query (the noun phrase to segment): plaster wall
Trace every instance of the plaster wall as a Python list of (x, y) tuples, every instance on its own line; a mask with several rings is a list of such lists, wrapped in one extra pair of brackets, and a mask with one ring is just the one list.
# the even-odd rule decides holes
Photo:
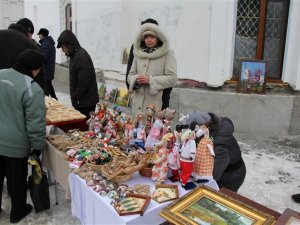
[[(72, 10), (73, 30), (83, 47), (90, 53), (96, 68), (104, 70), (116, 71), (123, 75), (126, 65), (122, 65), (123, 50), (129, 48), (133, 42), (140, 26), (140, 22), (150, 17), (156, 19), (159, 23), (161, 28), (169, 38), (171, 48), (175, 50), (178, 66), (178, 77), (196, 80), (202, 82), (206, 82), (209, 86), (216, 87), (220, 86), (231, 77), (233, 64), (236, 16), (237, 0), (187, 0), (183, 1), (175, 0), (165, 0), (161, 1), (155, 0), (84, 0), (25, 0), (25, 16), (33, 19), (36, 27), (47, 26), (51, 29), (52, 35), (56, 40), (61, 31), (65, 29), (65, 7), (67, 3), (72, 3)], [(300, 17), (299, 13), (300, 7), (300, 0), (290, 0), (290, 8), (282, 80), (289, 83), (296, 90), (300, 90), (300, 45), (299, 40), (300, 36), (299, 25)], [(60, 50), (57, 53), (57, 63), (66, 62), (66, 58)], [(48, 6), (42, 7), (45, 3)]]
[(300, 13), (299, 15), (300, 9), (300, 1), (296, 0), (291, 0), (290, 7), (288, 23), (286, 42), (285, 54), (284, 58), (283, 73), (282, 80), (292, 85), (296, 90), (300, 90), (300, 45), (299, 41), (300, 37)]
[[(37, 34), (40, 28), (45, 28), (49, 30), (49, 35), (55, 40), (55, 44), (60, 33), (60, 21), (59, 4), (59, 0), (25, 0), (24, 17), (28, 18), (33, 22), (35, 29), (33, 37), (38, 43), (39, 39), (39, 38)], [(56, 61), (59, 62), (61, 61), (61, 50), (57, 49), (56, 54)]]
[(7, 29), (10, 24), (13, 23), (17, 22), (19, 19), (23, 17), (24, 13), (23, 11), (24, 7), (24, 0), (0, 0), (0, 29)]

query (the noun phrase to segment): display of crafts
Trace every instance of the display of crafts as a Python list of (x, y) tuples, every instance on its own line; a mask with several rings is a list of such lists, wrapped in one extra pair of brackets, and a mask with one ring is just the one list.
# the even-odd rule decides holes
[[(184, 147), (187, 145), (191, 146), (196, 153), (197, 147), (194, 140), (197, 132), (183, 128), (173, 132), (170, 125), (175, 115), (175, 111), (168, 108), (164, 110), (159, 110), (155, 105), (149, 105), (145, 113), (139, 112), (134, 120), (130, 116), (123, 114), (119, 106), (110, 109), (106, 103), (98, 103), (94, 112), (90, 112), (90, 119), (87, 119), (88, 131), (70, 130), (59, 138), (58, 136), (52, 135), (47, 136), (48, 141), (52, 143), (57, 148), (66, 153), (66, 159), (70, 161), (70, 167), (76, 169), (73, 171), (86, 181), (87, 185), (100, 195), (111, 198), (111, 202), (120, 215), (128, 215), (136, 213), (142, 214), (151, 199), (159, 203), (169, 201), (179, 197), (178, 188), (177, 184), (171, 185), (164, 185), (169, 170), (171, 171), (174, 182), (181, 180), (181, 175), (183, 170), (179, 171), (179, 163), (180, 155), (189, 151)], [(151, 193), (149, 184), (136, 184), (131, 187), (122, 183), (131, 179), (136, 172), (140, 172), (148, 167), (147, 175), (156, 185), (156, 190)], [(185, 125), (189, 115), (183, 115), (179, 120), (181, 125)], [(184, 187), (185, 183), (180, 183)], [(201, 131), (199, 127), (196, 128)]]
[(152, 197), (152, 199), (159, 203), (165, 202), (168, 201), (173, 200), (179, 197), (178, 192), (178, 186), (176, 185), (156, 185), (156, 189), (153, 193), (151, 197)]

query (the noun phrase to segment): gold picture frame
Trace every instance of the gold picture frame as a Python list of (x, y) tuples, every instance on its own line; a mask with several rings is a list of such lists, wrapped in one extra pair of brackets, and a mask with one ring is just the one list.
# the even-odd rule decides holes
[(286, 208), (282, 214), (278, 219), (275, 224), (276, 225), (296, 225), (300, 224), (300, 212), (297, 212), (289, 208)]
[(220, 225), (234, 224), (245, 225), (270, 225), (275, 221), (275, 217), (262, 211), (221, 192), (218, 192), (206, 186), (202, 185), (186, 194), (172, 203), (161, 211), (160, 215), (168, 221), (176, 225), (198, 225), (207, 222), (213, 225), (217, 224)]

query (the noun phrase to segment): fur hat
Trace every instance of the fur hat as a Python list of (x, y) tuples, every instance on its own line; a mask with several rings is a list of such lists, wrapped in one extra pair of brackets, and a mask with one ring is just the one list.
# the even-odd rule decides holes
[(143, 32), (142, 37), (142, 39), (144, 39), (146, 35), (150, 35), (156, 37), (157, 37), (157, 35), (154, 31), (146, 30), (147, 31)]
[(28, 32), (32, 34), (34, 33), (34, 27), (32, 21), (27, 18), (24, 18), (20, 19), (18, 22), (17, 20), (17, 24), (18, 24), (24, 27), (27, 31)]
[(19, 54), (17, 58), (17, 63), (29, 70), (34, 70), (38, 69), (43, 66), (44, 61), (44, 57), (42, 53), (40, 51), (32, 49), (26, 49)]
[(141, 22), (141, 26), (142, 25), (146, 23), (152, 23), (158, 25), (159, 25), (157, 21), (155, 19), (149, 18)]
[(43, 28), (41, 28), (37, 34), (37, 35), (41, 35), (40, 34), (44, 36), (45, 37), (47, 37), (49, 35), (49, 31), (47, 29)]

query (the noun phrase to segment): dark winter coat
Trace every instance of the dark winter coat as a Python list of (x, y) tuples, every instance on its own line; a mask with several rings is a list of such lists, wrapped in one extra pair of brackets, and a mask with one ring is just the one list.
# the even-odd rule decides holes
[(55, 65), (56, 54), (55, 43), (52, 37), (50, 36), (48, 36), (43, 39), (40, 40), (41, 48), (42, 51), (44, 56), (45, 61), (44, 66), (44, 77), (46, 81), (50, 81), (54, 79)]
[(99, 98), (97, 86), (96, 77), (94, 66), (92, 60), (90, 56), (85, 49), (81, 47), (75, 35), (69, 30), (64, 30), (61, 34), (58, 39), (58, 44), (64, 43), (71, 47), (71, 51), (68, 55), (70, 58), (69, 70), (70, 90), (71, 99), (73, 107), (78, 108), (84, 108), (94, 106), (99, 102)]
[(215, 158), (213, 176), (217, 183), (220, 188), (224, 187), (235, 192), (237, 192), (240, 187), (243, 183), (246, 175), (246, 169), (245, 164), (242, 158), (240, 148), (233, 134), (234, 130), (234, 126), (232, 122), (229, 118), (225, 117), (219, 118), (215, 115), (211, 113), (208, 113), (211, 115), (212, 119), (211, 118), (212, 123), (210, 126), (210, 134), (213, 139), (214, 146)]
[[(13, 29), (0, 30), (0, 56), (1, 60), (0, 61), (0, 69), (4, 69), (13, 67), (13, 66), (16, 62), (17, 57), (19, 53), (26, 49), (34, 49), (39, 50), (39, 47), (25, 35), (25, 34), (18, 30), (11, 28)], [(44, 81), (43, 74), (42, 72), (33, 78), (39, 84), (42, 89), (44, 89)]]

